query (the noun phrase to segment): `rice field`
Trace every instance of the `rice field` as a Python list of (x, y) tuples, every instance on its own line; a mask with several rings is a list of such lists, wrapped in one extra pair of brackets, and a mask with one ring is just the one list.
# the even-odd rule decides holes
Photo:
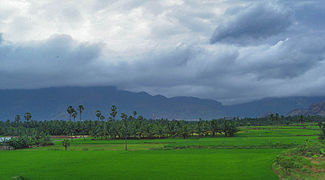
[(128, 151), (124, 151), (124, 140), (93, 140), (90, 138), (73, 139), (67, 152), (62, 145), (61, 139), (54, 139), (55, 146), (37, 147), (28, 149), (9, 151), (0, 151), (0, 179), (6, 180), (16, 176), (21, 176), (27, 179), (56, 179), (60, 180), (69, 179), (167, 179), (272, 179), (279, 179), (273, 171), (271, 167), (275, 156), (286, 150), (302, 143), (307, 139), (313, 141), (317, 141), (317, 134), (320, 132), (315, 128), (306, 128), (299, 126), (285, 126), (275, 127), (240, 127), (241, 131), (234, 137), (224, 137), (222, 136), (184, 139), (176, 138), (145, 140), (128, 140)]

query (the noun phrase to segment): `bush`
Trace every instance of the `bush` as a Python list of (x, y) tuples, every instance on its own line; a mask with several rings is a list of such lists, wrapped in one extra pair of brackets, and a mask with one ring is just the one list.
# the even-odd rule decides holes
[(309, 157), (317, 156), (321, 156), (324, 155), (325, 144), (320, 142), (315, 142), (313, 143), (308, 140), (307, 139), (304, 143), (291, 151), (291, 154), (294, 154)]
[(14, 137), (7, 141), (6, 142), (7, 144), (15, 149), (18, 149), (27, 148), (32, 145), (31, 141), (28, 136), (20, 136), (16, 138)]
[(313, 165), (311, 161), (309, 160), (311, 157), (316, 158), (324, 155), (325, 144), (318, 142), (313, 142), (313, 143), (306, 139), (305, 143), (295, 148), (290, 150), (287, 152), (277, 156), (274, 162), (275, 167), (280, 170), (280, 173), (282, 170), (284, 176), (289, 176), (294, 179), (301, 179), (297, 177), (305, 173), (309, 174), (312, 173), (311, 168)]
[(225, 136), (231, 137), (235, 136), (233, 135), (239, 131), (237, 127), (235, 122), (227, 120), (225, 120), (222, 125), (221, 131), (222, 130), (224, 132)]
[(277, 156), (274, 162), (281, 167), (288, 173), (291, 168), (294, 168), (294, 162), (293, 158), (292, 158), (288, 156), (278, 155), (280, 156)]
[(53, 144), (49, 136), (41, 133), (40, 135), (34, 135), (30, 136), (24, 135), (16, 137), (11, 138), (11, 139), (6, 141), (5, 143), (9, 145), (9, 146), (14, 148), (15, 149), (19, 149), (28, 148), (34, 145), (39, 146), (51, 145)]
[(64, 139), (62, 142), (63, 147), (64, 145), (65, 151), (67, 151), (69, 146), (70, 146), (70, 141), (68, 139)]
[(310, 162), (308, 160), (301, 156), (291, 155), (291, 156), (288, 154), (281, 154), (283, 155), (278, 155), (274, 161), (274, 163), (280, 167), (280, 168), (284, 170), (284, 173), (289, 176), (293, 169), (303, 169), (303, 167), (307, 165), (308, 167), (310, 164)]
[(319, 122), (318, 125), (320, 127), (321, 133), (319, 136), (319, 139), (324, 140), (325, 138), (325, 122)]

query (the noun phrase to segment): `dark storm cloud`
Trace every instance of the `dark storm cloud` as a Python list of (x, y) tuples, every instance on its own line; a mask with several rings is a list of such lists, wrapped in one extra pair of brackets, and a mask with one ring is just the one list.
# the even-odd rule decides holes
[(211, 38), (210, 43), (222, 42), (235, 43), (241, 44), (249, 42), (254, 42), (259, 39), (264, 39), (269, 37), (280, 33), (286, 30), (293, 22), (293, 12), (291, 9), (282, 7), (278, 5), (266, 3), (250, 4), (248, 7), (231, 9), (226, 12), (224, 19), (218, 26), (214, 32)]
[(321, 19), (325, 19), (325, 3), (320, 3), (320, 1), (310, 1), (304, 2), (303, 0), (303, 2), (295, 4), (294, 3), (295, 9), (296, 15), (295, 15), (298, 20), (299, 18), (299, 23), (302, 25), (309, 27), (311, 27), (316, 30), (323, 30), (325, 27), (325, 21)]
[[(0, 39), (0, 89), (13, 88), (35, 88), (55, 86), (73, 86), (114, 85), (120, 88), (137, 91), (146, 91), (152, 94), (161, 94), (169, 96), (187, 95), (220, 100), (225, 103), (237, 103), (272, 96), (325, 95), (325, 26), (323, 25), (324, 5), (318, 1), (300, 1), (296, 3), (289, 1), (266, 1), (262, 3), (258, 1), (230, 1), (235, 4), (225, 5), (229, 10), (215, 12), (216, 5), (209, 1), (203, 1), (202, 10), (197, 8), (201, 4), (194, 1), (170, 1), (164, 6), (153, 2), (142, 4), (141, 0), (129, 5), (125, 0), (114, 3), (108, 3), (102, 6), (94, 6), (90, 12), (100, 10), (97, 14), (95, 24), (87, 25), (93, 21), (88, 21), (77, 34), (65, 35), (55, 35), (43, 40), (25, 41), (16, 42), (6, 39), (8, 31)], [(75, 10), (63, 11), (65, 16), (71, 16), (68, 20), (75, 21), (75, 25), (68, 28), (80, 27), (86, 18), (83, 7)], [(96, 37), (98, 32), (100, 40), (107, 38), (100, 43), (76, 40), (89, 32)], [(112, 20), (113, 24), (99, 23)], [(94, 31), (102, 27), (103, 31)], [(53, 11), (60, 8), (59, 4)], [(165, 7), (172, 7), (166, 11)], [(63, 21), (59, 17), (57, 22)], [(67, 21), (64, 25), (71, 24)]]
[(82, 78), (93, 72), (92, 64), (100, 54), (100, 46), (95, 44), (95, 45), (84, 43), (79, 43), (75, 41), (68, 35), (55, 35), (44, 41), (35, 41), (18, 44), (4, 41), (0, 45), (0, 88), (32, 88), (53, 86), (60, 85), (68, 85), (75, 80)]

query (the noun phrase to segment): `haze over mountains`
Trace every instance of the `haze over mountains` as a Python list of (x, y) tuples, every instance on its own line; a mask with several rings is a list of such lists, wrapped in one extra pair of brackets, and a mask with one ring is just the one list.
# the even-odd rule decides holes
[(118, 89), (110, 85), (105, 87), (64, 87), (23, 90), (0, 90), (0, 120), (5, 120), (9, 119), (13, 120), (16, 114), (22, 115), (26, 112), (31, 112), (34, 120), (68, 119), (68, 115), (66, 111), (68, 104), (76, 107), (80, 104), (85, 105), (85, 110), (83, 114), (83, 119), (96, 119), (95, 110), (101, 110), (102, 114), (108, 117), (111, 105), (116, 105), (120, 112), (130, 113), (135, 110), (140, 114), (148, 118), (158, 118), (181, 119), (191, 120), (200, 118), (207, 119), (218, 118), (226, 116), (253, 117), (262, 116), (269, 112), (278, 112), (282, 114), (286, 114), (293, 109), (305, 108), (312, 104), (325, 101), (325, 97), (299, 97), (277, 98), (267, 98), (243, 104), (231, 105), (226, 106), (215, 100), (203, 99), (192, 97), (175, 97), (169, 98), (159, 95), (153, 96), (144, 92), (137, 93)]
[(312, 115), (310, 116), (316, 115), (325, 116), (325, 102), (320, 102), (322, 103), (315, 104), (311, 104), (308, 108), (296, 109), (293, 110), (289, 112), (289, 115)]

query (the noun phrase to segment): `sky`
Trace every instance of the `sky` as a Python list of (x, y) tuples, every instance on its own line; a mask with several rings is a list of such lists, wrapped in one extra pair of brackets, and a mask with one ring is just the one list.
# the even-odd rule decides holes
[(69, 86), (104, 86), (109, 85), (132, 91), (144, 91), (153, 95), (160, 94), (168, 97), (177, 96), (192, 96), (217, 100), (225, 104), (235, 104), (268, 97), (308, 96), (325, 96), (325, 3), (321, 0), (274, 0), (270, 1), (256, 0), (168, 0), (157, 1), (147, 0), (83, 0), (58, 1), (52, 0), (0, 0), (0, 89), (24, 89)]

